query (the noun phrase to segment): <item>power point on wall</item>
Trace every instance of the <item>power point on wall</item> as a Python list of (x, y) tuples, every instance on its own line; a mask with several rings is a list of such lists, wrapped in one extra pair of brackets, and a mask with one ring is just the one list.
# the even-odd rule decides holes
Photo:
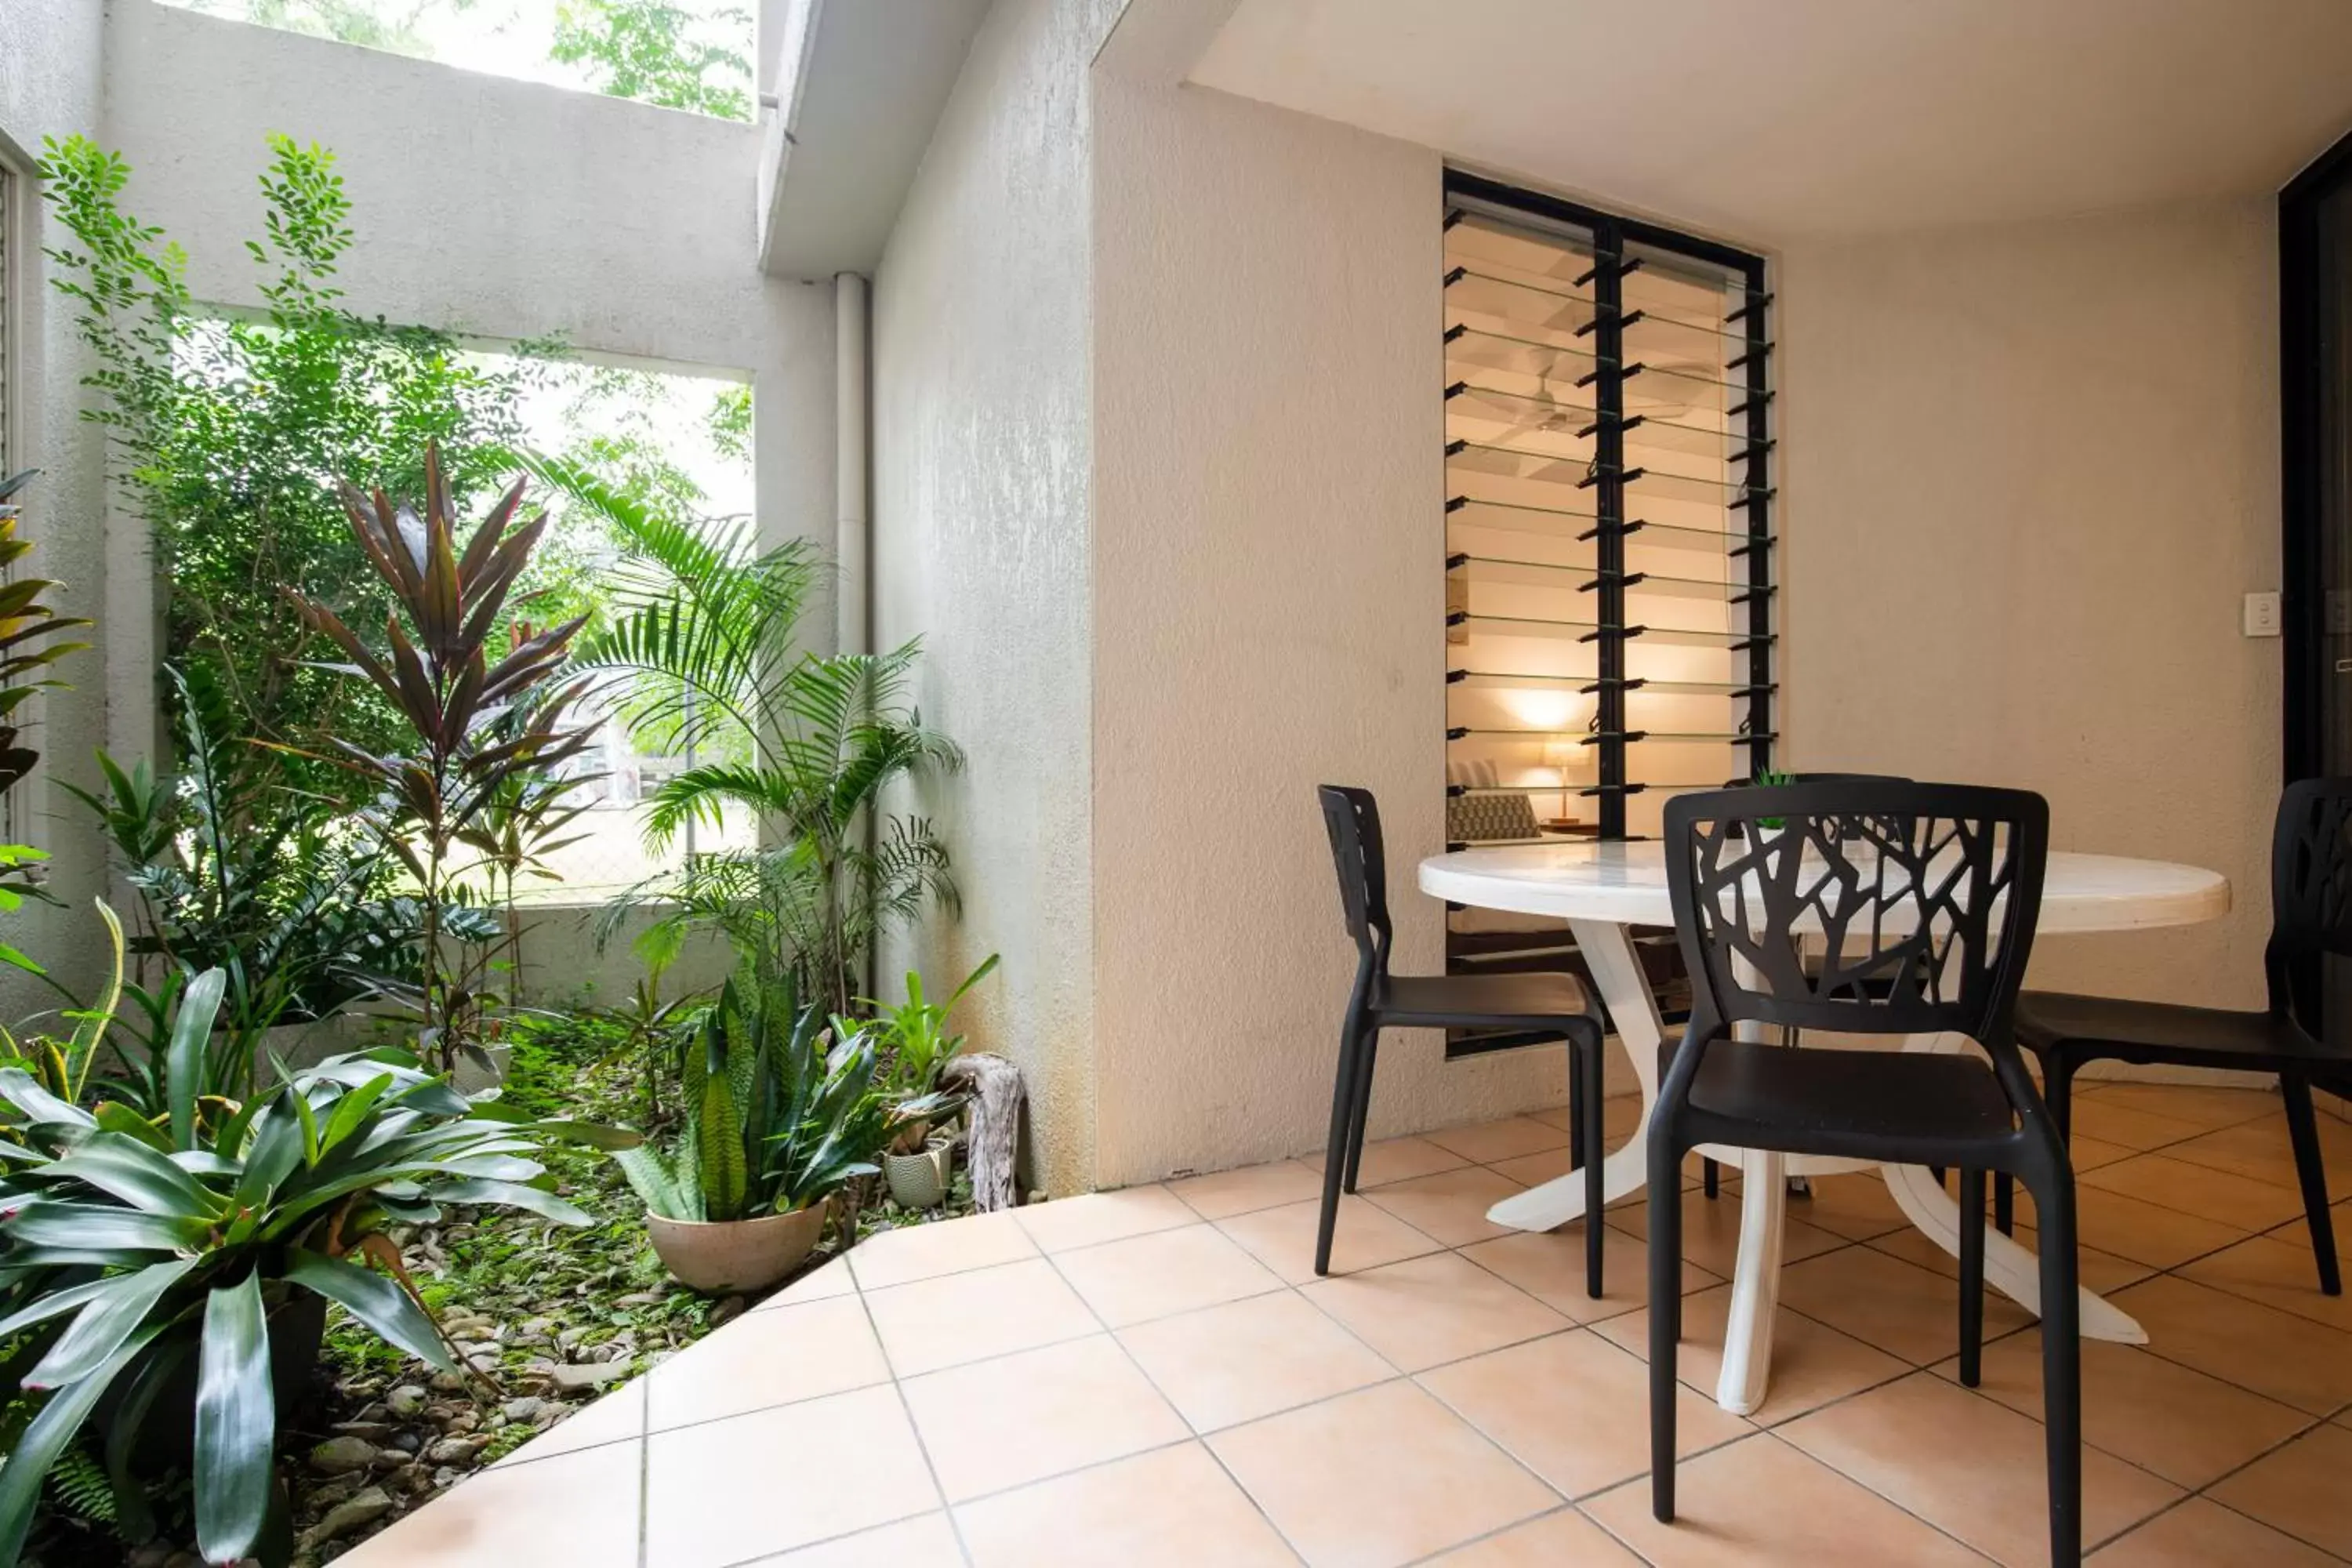
[(2281, 594), (2275, 591), (2248, 593), (2244, 595), (2242, 616), (2243, 635), (2249, 637), (2273, 637), (2281, 635)]

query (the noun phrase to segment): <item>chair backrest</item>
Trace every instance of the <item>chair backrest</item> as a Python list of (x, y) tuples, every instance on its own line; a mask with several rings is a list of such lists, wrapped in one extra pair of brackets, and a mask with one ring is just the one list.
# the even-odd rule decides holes
[(2315, 996), (2304, 994), (2317, 978), (2313, 965), (2304, 962), (2323, 953), (2352, 954), (2352, 777), (2300, 779), (2285, 787), (2275, 817), (2272, 858), (2273, 931), (2266, 957), (2273, 1007), (2307, 1022), (2316, 1018)]
[(1383, 840), (1377, 805), (1370, 792), (1359, 787), (1325, 784), (1318, 789), (1329, 838), (1347, 926), (1367, 964), (1384, 965), (1392, 932), (1387, 903)]
[[(1785, 783), (1797, 784), (1824, 783), (1870, 782), (1910, 783), (1908, 776), (1858, 773), (1825, 772), (1822, 773), (1801, 773), (1786, 775)], [(1734, 778), (1726, 782), (1724, 788), (1730, 789), (1756, 786), (1756, 781), (1751, 778)]]
[(1957, 1032), (1981, 1043), (2021, 1076), (2010, 1030), (2038, 914), (2047, 848), (2047, 804), (2032, 792), (1929, 784), (1851, 782), (1744, 788), (1677, 796), (1665, 806), (1666, 868), (1677, 930), (1694, 989), (1693, 1033), (1743, 1020), (1870, 1036)]

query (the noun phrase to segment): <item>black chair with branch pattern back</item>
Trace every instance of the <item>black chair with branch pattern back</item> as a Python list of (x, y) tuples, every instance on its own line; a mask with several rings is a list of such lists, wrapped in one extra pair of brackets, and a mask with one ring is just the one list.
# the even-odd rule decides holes
[[(2224, 1010), (2074, 994), (2028, 992), (2018, 1003), (2018, 1035), (2042, 1063), (2046, 1100), (2062, 1138), (2069, 1131), (2072, 1078), (2093, 1060), (2235, 1069), (2277, 1076), (2321, 1291), (2336, 1297), (2342, 1289), (2319, 1133), (2311, 1095), (2314, 1083), (2352, 1095), (2352, 1051), (2307, 1032), (2304, 1023), (2319, 1016), (2314, 991), (2325, 955), (2352, 956), (2352, 777), (2300, 780), (2285, 788), (2275, 817), (2272, 858), (2273, 931), (2264, 953), (2269, 1005), (2262, 1011)], [(1996, 1223), (2008, 1229), (2006, 1193), (1997, 1196)]]
[(1315, 1259), (1318, 1275), (1328, 1273), (1339, 1197), (1357, 1189), (1379, 1035), (1384, 1028), (1506, 1028), (1555, 1032), (1567, 1038), (1570, 1058), (1570, 1100), (1577, 1158), (1584, 1168), (1587, 1198), (1586, 1265), (1588, 1292), (1596, 1299), (1602, 1295), (1602, 1026), (1597, 1011), (1576, 978), (1558, 972), (1507, 973), (1480, 975), (1400, 976), (1389, 973), (1392, 931), (1387, 900), (1383, 840), (1377, 805), (1369, 790), (1326, 784), (1318, 789), (1336, 868), (1347, 927), (1359, 950), (1359, 963), (1341, 1028)]
[[(2081, 1556), (2079, 1344), (2074, 1185), (2063, 1146), (2013, 1037), (2013, 1014), (2037, 920), (2047, 847), (2047, 805), (2030, 792), (1927, 784), (1842, 783), (1746, 788), (1679, 796), (1665, 806), (1666, 865), (1672, 902), (1694, 995), (1688, 1026), (1664, 1067), (1649, 1136), (1650, 1356), (1654, 1514), (1669, 1523), (1675, 1516), (1676, 1362), (1681, 1318), (1680, 1163), (1700, 1144), (1954, 1168), (1960, 1173), (1960, 1382), (1973, 1387), (1980, 1377), (1986, 1173), (2003, 1172), (2022, 1180), (2040, 1207), (2040, 1291), (2052, 1563), (2074, 1565)], [(1987, 1057), (1874, 1049), (1798, 1048), (1733, 1035), (1741, 1025), (1869, 1037), (1956, 1033), (1978, 1043)]]

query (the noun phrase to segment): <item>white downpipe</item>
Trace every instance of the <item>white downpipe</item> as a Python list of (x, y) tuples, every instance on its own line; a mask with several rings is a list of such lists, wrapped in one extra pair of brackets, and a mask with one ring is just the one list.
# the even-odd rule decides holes
[(861, 275), (845, 272), (835, 275), (836, 333), (836, 533), (837, 594), (836, 647), (841, 652), (871, 652), (871, 549), (869, 489), (870, 458), (868, 284)]

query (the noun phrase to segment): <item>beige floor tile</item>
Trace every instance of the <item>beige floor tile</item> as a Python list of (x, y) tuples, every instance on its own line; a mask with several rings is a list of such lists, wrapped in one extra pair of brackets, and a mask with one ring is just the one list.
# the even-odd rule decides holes
[(1207, 1440), (1218, 1457), (1312, 1568), (1394, 1568), (1557, 1507), (1558, 1497), (1426, 1392), (1401, 1382), (1386, 1384), (1218, 1434)]
[(2132, 1157), (2137, 1152), (2123, 1144), (2108, 1142), (2078, 1134), (2070, 1134), (2068, 1148), (2071, 1163), (2078, 1174)]
[(2352, 1295), (2326, 1296), (2320, 1292), (2316, 1265), (2306, 1230), (2299, 1226), (2260, 1237), (2192, 1262), (2179, 1270), (2181, 1276), (2352, 1334)]
[(2092, 1568), (2331, 1568), (2337, 1560), (2202, 1498), (2190, 1498), (2090, 1555)]
[[(2352, 1197), (2333, 1203), (2330, 1210), (2332, 1229), (2336, 1251), (2340, 1258), (2352, 1262)], [(2274, 1239), (2309, 1248), (2309, 1236), (2305, 1222), (2299, 1217), (2268, 1232)]]
[(1564, 1142), (1554, 1147), (1496, 1161), (1490, 1165), (1494, 1171), (1521, 1186), (1531, 1186), (1570, 1176), (1578, 1169), (1571, 1162), (1570, 1147)]
[[(1641, 1100), (1638, 1092), (1612, 1093), (1604, 1100), (1603, 1110), (1604, 1135), (1611, 1141), (1612, 1148), (1622, 1142), (1640, 1121)], [(1564, 1130), (1572, 1126), (1570, 1109), (1564, 1104), (1535, 1109), (1525, 1113), (1534, 1119)]]
[(1023, 1205), (1013, 1213), (1035, 1246), (1049, 1254), (1194, 1224), (1199, 1216), (1164, 1186), (1147, 1185)]
[(2299, 1181), (2291, 1143), (2282, 1119), (2273, 1118), (2218, 1131), (2170, 1147), (2165, 1152), (2168, 1157), (2299, 1192)]
[(1863, 1240), (1909, 1226), (1911, 1223), (1895, 1201), (1883, 1177), (1874, 1171), (1813, 1178), (1810, 1197), (1792, 1194), (1786, 1209), (1790, 1217), (1852, 1240)]
[(2173, 1159), (2167, 1154), (2146, 1154), (2089, 1172), (2080, 1176), (2079, 1186), (2119, 1193), (2251, 1233), (2282, 1223), (2303, 1211), (2299, 1197), (2293, 1192), (2261, 1181)]
[(761, 1559), (754, 1568), (907, 1568), (910, 1564), (952, 1564), (962, 1556), (955, 1532), (944, 1511), (922, 1515), (772, 1557)]
[(1318, 1169), (1294, 1159), (1170, 1182), (1167, 1188), (1203, 1218), (1211, 1220), (1320, 1195), (1322, 1181)]
[[(1420, 1384), (1566, 1497), (1581, 1497), (1649, 1470), (1645, 1363), (1591, 1331), (1578, 1329), (1421, 1373)], [(1752, 1428), (1687, 1389), (1677, 1405), (1677, 1451), (1688, 1454), (1739, 1437)]]
[(1394, 1372), (1378, 1354), (1294, 1291), (1279, 1291), (1128, 1328), (1117, 1335), (1152, 1381), (1197, 1431), (1206, 1432), (1252, 1420), (1385, 1380)]
[(1038, 1251), (1013, 1213), (999, 1212), (877, 1232), (851, 1250), (849, 1261), (859, 1288), (869, 1290), (1035, 1257)]
[(1423, 1134), (1428, 1141), (1464, 1158), (1481, 1163), (1490, 1163), (1570, 1146), (1570, 1133), (1565, 1128), (1528, 1116), (1517, 1116)]
[(1632, 1482), (1583, 1505), (1593, 1517), (1638, 1549), (1656, 1568), (1820, 1568), (1828, 1564), (1903, 1565), (1906, 1568), (1956, 1568), (1982, 1564), (1980, 1557), (1834, 1470), (1769, 1436), (1758, 1436), (1682, 1462), (1676, 1476), (1676, 1521), (1662, 1525), (1652, 1517), (1649, 1480)]
[(634, 1568), (637, 1561), (643, 1444), (634, 1441), (588, 1448), (527, 1465), (494, 1465), (336, 1560), (357, 1568), (510, 1568), (528, 1563), (562, 1563), (567, 1568)]
[(1523, 1189), (1520, 1184), (1485, 1167), (1472, 1165), (1364, 1191), (1366, 1198), (1433, 1238), (1452, 1247), (1509, 1233), (1507, 1228), (1486, 1220), (1486, 1212), (1496, 1203)]
[(1202, 1564), (1250, 1568), (1290, 1568), (1297, 1560), (1266, 1520), (1205, 1448), (1185, 1443), (962, 1505), (956, 1512), (975, 1568), (1194, 1568)]
[[(1499, 1275), (1575, 1321), (1591, 1322), (1639, 1309), (1647, 1300), (1647, 1243), (1611, 1226), (1603, 1226), (1603, 1296), (1596, 1300), (1587, 1290), (1583, 1222), (1580, 1220), (1554, 1233), (1516, 1233), (1459, 1249), (1462, 1256)], [(1718, 1282), (1717, 1277), (1685, 1261), (1682, 1269), (1682, 1289), (1687, 1292)]]
[[(1693, 1190), (1681, 1195), (1682, 1251), (1685, 1258), (1719, 1278), (1730, 1279), (1735, 1267), (1742, 1212), (1741, 1201), (1732, 1193), (1712, 1200)], [(1797, 1205), (1790, 1204), (1783, 1229), (1784, 1262), (1793, 1262), (1845, 1247), (1845, 1239), (1811, 1225), (1797, 1213)], [(1635, 1201), (1610, 1208), (1606, 1223), (1636, 1237), (1647, 1237), (1647, 1202), (1637, 1195)]]
[(896, 1374), (902, 1378), (977, 1359), (1039, 1346), (1096, 1331), (1100, 1326), (1085, 1304), (1046, 1260), (1034, 1259), (873, 1291), (866, 1297), (875, 1326)]
[(1571, 1507), (1564, 1509), (1513, 1527), (1431, 1560), (1431, 1568), (1643, 1568), (1643, 1562)]
[(638, 1379), (601, 1397), (496, 1462), (502, 1467), (538, 1461), (610, 1443), (635, 1440), (645, 1432), (646, 1379)]
[(887, 1380), (890, 1371), (868, 1322), (864, 1301), (853, 1295), (797, 1304), (773, 1311), (747, 1314), (667, 1362), (642, 1379), (648, 1402), (647, 1429), (656, 1431), (869, 1385)]
[[(2084, 1288), (2105, 1295), (2158, 1272), (2151, 1266), (2085, 1247), (2077, 1247), (2078, 1280)], [(1874, 1238), (1867, 1246), (1956, 1280), (1958, 1271), (1958, 1258), (1914, 1227)], [(2037, 1233), (2028, 1225), (2015, 1226), (2012, 1237), (2030, 1250), (2038, 1245)]]
[(2149, 1349), (2155, 1353), (2314, 1415), (2326, 1415), (2352, 1400), (2352, 1336), (2242, 1298), (2176, 1277), (2158, 1277), (2117, 1293), (2112, 1300), (2139, 1321), (2149, 1336)]
[[(1303, 1284), (1315, 1279), (1314, 1254), (1320, 1211), (1318, 1199), (1243, 1214), (1216, 1223), (1216, 1226), (1287, 1283)], [(1440, 1245), (1360, 1195), (1343, 1195), (1336, 1214), (1330, 1266), (1333, 1274), (1349, 1274), (1441, 1249)]]
[(2122, 1102), (2110, 1102), (2101, 1096), (2078, 1096), (2070, 1109), (2070, 1136), (2083, 1136), (2143, 1152), (2183, 1142), (2214, 1130), (2210, 1124), (2143, 1111)]
[[(2304, 1428), (2311, 1418), (2299, 1411), (2132, 1346), (2085, 1339), (2081, 1345), (2081, 1379), (2084, 1441), (2191, 1490), (2205, 1486)], [(1986, 1346), (1979, 1392), (2037, 1421), (2042, 1420), (2042, 1342), (2038, 1331), (2026, 1331)], [(1957, 1382), (1957, 1360), (1938, 1364), (1934, 1371)]]
[[(835, 1395), (655, 1435), (646, 1440), (645, 1561), (667, 1568), (715, 1568), (826, 1540), (938, 1509), (940, 1500), (896, 1389), (882, 1387)], [(780, 1462), (782, 1457), (854, 1456), (855, 1463)]]
[(1496, 1276), (1452, 1253), (1440, 1253), (1342, 1278), (1328, 1279), (1302, 1288), (1300, 1293), (1403, 1371), (1413, 1372), (1568, 1328), (1568, 1320)]
[[(1759, 1425), (1775, 1425), (1835, 1400), (1909, 1373), (1913, 1365), (1798, 1312), (1785, 1310), (1776, 1317), (1769, 1397), (1751, 1418)], [(1732, 1288), (1725, 1285), (1685, 1297), (1677, 1379), (1711, 1400), (1719, 1376)], [(1646, 1362), (1650, 1318), (1646, 1310), (1595, 1325), (1596, 1331)]]
[(1279, 1288), (1282, 1281), (1246, 1251), (1213, 1226), (1198, 1222), (1187, 1227), (1146, 1235), (1060, 1254), (1055, 1261), (1066, 1279), (1108, 1326), (1117, 1327), (1226, 1301)]
[[(1878, 1349), (1918, 1365), (1929, 1364), (1954, 1353), (1958, 1343), (1958, 1281), (1867, 1247), (1852, 1247), (1784, 1267), (1780, 1285), (1780, 1303)], [(1987, 1290), (1984, 1310), (1985, 1334), (1990, 1339), (2016, 1330), (2032, 1320), (2021, 1307), (1998, 1291)]]
[[(2100, 1251), (2159, 1268), (2175, 1268), (2202, 1255), (2234, 1244), (2250, 1234), (2245, 1229), (2186, 1214), (2131, 1195), (2087, 1184), (2087, 1177), (2076, 1190), (2076, 1215), (2079, 1242)], [(2032, 1224), (2033, 1217), (2031, 1205), (2021, 1193), (2017, 1213), (2021, 1223)]]
[(2275, 1092), (2264, 1089), (2244, 1089), (2191, 1085), (2151, 1084), (2078, 1079), (2079, 1100), (2094, 1099), (2104, 1106), (2121, 1108), (2214, 1129), (2236, 1125), (2278, 1110), (2282, 1102)]
[(2332, 1424), (2317, 1427), (2212, 1488), (2210, 1496), (2216, 1501), (2294, 1537), (2341, 1557), (2352, 1558), (2352, 1502), (2347, 1501), (2347, 1480), (2352, 1480), (2352, 1432)]
[(759, 1303), (752, 1310), (768, 1310), (854, 1293), (856, 1288), (847, 1256), (841, 1256), (827, 1261), (791, 1282)]
[[(1423, 1136), (1409, 1135), (1368, 1142), (1358, 1163), (1359, 1189), (1414, 1178), (1473, 1163)], [(1300, 1157), (1300, 1162), (1318, 1173), (1324, 1168), (1324, 1153), (1317, 1152)]]
[[(2048, 1561), (2048, 1523), (2044, 1436), (2042, 1425), (1932, 1375), (1920, 1373), (1834, 1405), (1776, 1429), (1787, 1440), (1910, 1512), (2007, 1564), (2038, 1564)], [(2179, 1489), (2093, 1448), (2083, 1454), (2084, 1545), (2090, 1545), (2129, 1528), (2182, 1495)]]
[(900, 1385), (950, 1504), (1186, 1438), (1190, 1429), (1110, 1336), (1097, 1336), (908, 1379)]

